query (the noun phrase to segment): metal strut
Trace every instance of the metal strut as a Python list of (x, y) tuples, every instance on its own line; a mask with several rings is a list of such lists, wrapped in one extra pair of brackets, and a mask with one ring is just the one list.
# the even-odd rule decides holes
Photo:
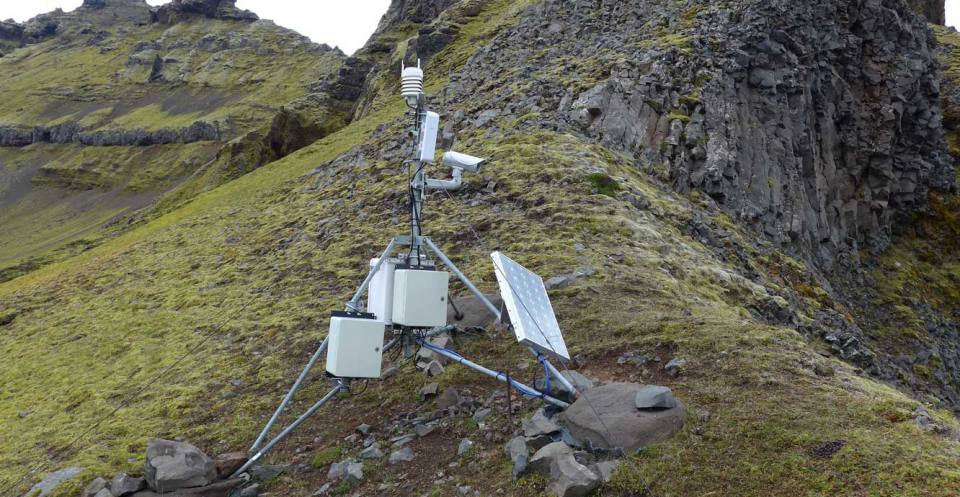
[(262, 448), (255, 454), (251, 456), (247, 462), (231, 475), (231, 478), (235, 478), (242, 474), (276, 446), (280, 442), (288, 436), (301, 424), (320, 409), (324, 405), (339, 393), (348, 389), (348, 384), (349, 380), (342, 379), (338, 379), (338, 384), (322, 398), (312, 406), (296, 420)]

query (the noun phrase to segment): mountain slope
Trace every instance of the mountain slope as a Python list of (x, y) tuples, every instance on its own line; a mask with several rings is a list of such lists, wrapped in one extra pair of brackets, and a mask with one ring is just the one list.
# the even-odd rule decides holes
[[(168, 191), (179, 186), (178, 199), (189, 198), (191, 183), (210, 187), (239, 173), (220, 171), (201, 181), (196, 177), (226, 161), (225, 143), (270, 126), (280, 107), (312, 92), (309, 87), (336, 75), (344, 55), (252, 15), (229, 14), (229, 10), (209, 17), (178, 4), (153, 10), (142, 0), (112, 0), (104, 2), (89, 1), (72, 13), (54, 12), (29, 21), (25, 27), (40, 24), (50, 27), (45, 37), (25, 37), (17, 42), (25, 45), (0, 58), (0, 177), (5, 187), (0, 193), (0, 208), (17, 216), (1, 226), (13, 235), (0, 247), (0, 273), (8, 279), (61, 256), (58, 252), (74, 253), (70, 245), (86, 247), (121, 227), (107, 222), (148, 206)], [(327, 121), (340, 121), (335, 106), (328, 106)], [(17, 226), (32, 226), (29, 234)], [(221, 2), (223, 10), (233, 2)]]
[[(640, 15), (616, 2), (396, 2), (365, 50), (345, 67), (366, 67), (350, 125), (306, 147), (208, 192), (86, 253), (0, 285), (0, 354), (10, 366), (1, 370), (0, 485), (24, 488), (41, 474), (19, 476), (39, 462), (45, 472), (72, 464), (84, 466), (84, 478), (140, 469), (145, 438), (184, 436), (213, 453), (245, 449), (324, 333), (329, 310), (340, 309), (390, 235), (405, 233), (404, 106), (395, 93), (398, 61), (424, 55), (431, 101), (444, 115), (459, 149), (495, 161), (452, 196), (433, 194), (428, 203), (427, 230), (486, 292), (496, 288), (487, 253), (500, 249), (546, 277), (579, 271), (587, 275), (550, 293), (580, 372), (605, 381), (654, 382), (671, 386), (691, 412), (680, 434), (628, 458), (602, 495), (957, 495), (960, 429), (943, 389), (917, 375), (917, 388), (882, 381), (885, 349), (866, 340), (847, 304), (856, 299), (835, 278), (872, 270), (871, 254), (837, 272), (802, 242), (792, 243), (743, 218), (709, 188), (690, 187), (684, 156), (697, 160), (695, 126), (717, 110), (728, 85), (739, 84), (747, 118), (770, 115), (769, 88), (750, 84), (749, 69), (717, 70), (692, 98), (697, 77), (664, 87), (671, 67), (685, 70), (707, 53), (721, 66), (720, 48), (709, 36), (737, 23), (716, 3), (643, 2)], [(486, 494), (539, 495), (544, 484), (532, 476), (513, 482), (501, 448), (520, 420), (498, 409), (485, 427), (454, 417), (436, 438), (414, 442), (418, 463), (403, 468), (369, 463), (366, 482), (335, 491), (363, 495), (454, 494), (456, 485), (469, 484)], [(414, 395), (427, 381), (405, 363), (400, 375), (362, 387), (309, 422), (271, 457), (271, 461), (306, 465), (272, 482), (272, 493), (310, 496), (326, 479), (325, 453), (352, 454), (358, 449), (344, 439), (362, 422), (387, 435), (403, 413), (429, 411)], [(594, 88), (644, 81), (652, 73), (648, 88), (631, 91), (652, 110), (624, 115), (624, 126), (651, 121), (650, 145), (637, 150), (618, 141), (614, 119), (595, 119), (623, 109), (593, 104)], [(890, 25), (905, 46), (883, 52), (932, 57), (923, 26), (897, 1), (861, 11), (843, 30), (879, 19), (906, 18)], [(458, 349), (485, 364), (523, 376), (524, 354), (504, 333), (458, 338)], [(439, 380), (479, 398), (493, 397), (502, 387), (453, 366)], [(907, 135), (896, 145), (929, 157), (941, 152), (943, 128), (933, 129), (934, 141)], [(920, 253), (891, 214), (892, 251), (912, 256)], [(296, 407), (306, 407), (326, 389), (320, 371), (298, 397)], [(451, 468), (461, 436), (480, 441), (478, 454)], [(930, 118), (940, 112), (936, 93), (919, 91), (912, 100)], [(777, 167), (740, 155), (742, 170), (770, 167), (752, 185), (776, 177)], [(770, 149), (785, 128), (774, 124), (754, 131)], [(937, 74), (927, 59), (917, 70), (899, 76), (927, 82)], [(927, 196), (896, 207), (905, 216), (924, 215)], [(780, 22), (764, 1), (753, 21), (770, 28)], [(659, 365), (675, 357), (688, 361), (678, 377), (666, 376)], [(853, 229), (835, 245), (847, 251), (859, 236), (882, 231)], [(617, 362), (627, 352), (640, 352), (652, 361), (643, 367)], [(808, 5), (774, 5), (798, 17)], [(916, 288), (897, 289), (903, 299), (923, 298)], [(707, 157), (732, 157), (708, 147)], [(832, 124), (847, 131), (847, 115)], [(934, 195), (955, 199), (949, 188)], [(826, 3), (843, 12), (844, 2)]]

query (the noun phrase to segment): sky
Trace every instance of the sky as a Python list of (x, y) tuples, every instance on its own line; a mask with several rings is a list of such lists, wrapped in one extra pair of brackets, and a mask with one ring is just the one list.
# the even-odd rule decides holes
[[(376, 27), (391, 0), (237, 0), (238, 7), (254, 11), (262, 18), (272, 20), (282, 26), (293, 29), (317, 42), (339, 47), (349, 55), (362, 46)], [(12, 18), (21, 22), (40, 13), (51, 11), (58, 7), (68, 11), (79, 6), (83, 0), (0, 0), (0, 19)], [(960, 29), (960, 0), (946, 0), (947, 24)], [(152, 5), (166, 4), (168, 0), (147, 0)]]
[[(362, 46), (373, 32), (391, 0), (237, 0), (237, 7), (255, 12), (263, 19), (269, 19), (280, 25), (294, 30), (309, 37), (315, 42), (339, 47), (349, 55)], [(66, 11), (73, 10), (82, 4), (82, 0), (0, 0), (0, 19), (13, 19), (22, 22), (38, 14), (51, 11), (59, 7)], [(150, 5), (162, 5), (169, 0), (146, 0)]]

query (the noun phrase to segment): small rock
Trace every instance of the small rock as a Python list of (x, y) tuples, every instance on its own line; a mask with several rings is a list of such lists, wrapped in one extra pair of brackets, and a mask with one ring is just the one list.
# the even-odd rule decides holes
[(414, 454), (411, 448), (405, 447), (390, 454), (388, 461), (390, 465), (394, 465), (403, 462), (408, 462), (414, 460)]
[(319, 496), (324, 495), (328, 493), (332, 486), (332, 484), (328, 482), (323, 485), (315, 492), (314, 491), (313, 496)]
[(406, 434), (401, 436), (391, 439), (392, 445), (394, 448), (398, 448), (404, 446), (415, 438), (415, 435), (411, 434)]
[(438, 361), (434, 360), (429, 362), (424, 368), (424, 371), (429, 375), (427, 376), (435, 377), (440, 375), (444, 372), (444, 368)]
[(562, 442), (554, 442), (545, 446), (536, 452), (530, 460), (529, 465), (529, 469), (535, 472), (548, 477), (551, 475), (551, 465), (555, 463), (561, 456), (568, 455), (573, 459), (573, 450), (569, 446)]
[(344, 480), (351, 483), (356, 483), (362, 481), (363, 477), (363, 463), (359, 462), (351, 461), (346, 464)]
[(216, 456), (215, 462), (217, 473), (221, 479), (225, 479), (232, 475), (237, 470), (247, 461), (247, 457), (245, 453), (241, 452), (231, 452)]
[(259, 484), (253, 482), (253, 484), (242, 489), (238, 497), (257, 497), (259, 494)]
[(360, 424), (356, 429), (357, 432), (362, 435), (365, 436), (369, 434), (371, 428), (370, 425), (366, 424)]
[(462, 456), (472, 451), (474, 444), (475, 443), (468, 439), (462, 439), (459, 444), (457, 452), (458, 456)]
[(391, 377), (395, 375), (399, 372), (399, 368), (395, 366), (393, 366), (386, 368), (381, 374), (381, 379), (386, 379)]
[(370, 446), (365, 449), (359, 454), (359, 458), (365, 460), (374, 459), (378, 459), (383, 458), (384, 454), (377, 444), (375, 444)]
[(556, 423), (547, 417), (543, 408), (539, 408), (529, 420), (524, 420), (522, 424), (523, 428), (523, 435), (529, 438), (547, 435), (551, 435), (560, 431), (561, 427)]
[(421, 388), (420, 393), (421, 398), (426, 400), (433, 397), (437, 395), (439, 391), (439, 383), (430, 383)]
[(217, 480), (217, 470), (214, 461), (196, 447), (184, 442), (159, 439), (149, 439), (147, 447), (145, 469), (145, 476), (147, 484), (154, 490), (161, 489), (166, 492), (182, 488), (207, 486)]
[(462, 497), (470, 495), (472, 491), (473, 490), (471, 486), (467, 486), (463, 485), (465, 486), (458, 486), (457, 489), (457, 494)]
[(513, 475), (515, 479), (528, 469), (529, 455), (525, 439), (518, 436), (510, 440), (505, 446), (505, 451), (507, 455), (511, 460), (513, 464)]
[(476, 411), (472, 417), (473, 420), (479, 424), (483, 423), (487, 417), (489, 417), (492, 413), (492, 409), (488, 408), (481, 408), (476, 410)]
[(342, 461), (340, 462), (332, 463), (328, 471), (327, 475), (327, 479), (332, 481), (339, 480), (343, 478), (346, 472), (347, 465), (347, 461)]
[(674, 358), (667, 363), (664, 367), (665, 371), (672, 376), (676, 376), (679, 375), (681, 369), (686, 365), (687, 361), (682, 358)]
[(140, 478), (132, 477), (124, 473), (122, 473), (113, 478), (110, 485), (110, 490), (114, 497), (123, 497), (146, 488), (146, 482), (144, 478)]
[(436, 425), (432, 424), (422, 424), (414, 426), (414, 430), (418, 437), (425, 437), (435, 430)]
[(439, 409), (446, 409), (458, 405), (460, 401), (460, 396), (456, 389), (452, 387), (447, 387), (437, 400), (437, 405)]
[(264, 482), (274, 479), (281, 475), (289, 466), (282, 464), (278, 464), (276, 465), (268, 465), (256, 466), (250, 469), (249, 473), (252, 479), (257, 481)]
[(82, 493), (82, 497), (93, 497), (101, 490), (107, 488), (108, 482), (104, 479), (100, 477), (97, 477), (88, 484), (85, 488)]
[(601, 478), (587, 467), (577, 462), (571, 454), (564, 454), (557, 457), (551, 466), (550, 473), (551, 481), (548, 486), (548, 492), (559, 497), (586, 497), (601, 484)]
[(636, 394), (635, 406), (639, 409), (670, 409), (677, 406), (677, 402), (672, 393), (671, 389), (664, 386), (648, 385), (639, 389)]

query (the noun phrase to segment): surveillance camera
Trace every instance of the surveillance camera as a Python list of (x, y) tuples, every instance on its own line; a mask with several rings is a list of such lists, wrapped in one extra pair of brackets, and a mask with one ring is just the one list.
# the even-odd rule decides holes
[(480, 158), (457, 152), (452, 151), (444, 153), (442, 161), (445, 166), (455, 169), (459, 169), (478, 174), (482, 166), (489, 162), (489, 160)]

